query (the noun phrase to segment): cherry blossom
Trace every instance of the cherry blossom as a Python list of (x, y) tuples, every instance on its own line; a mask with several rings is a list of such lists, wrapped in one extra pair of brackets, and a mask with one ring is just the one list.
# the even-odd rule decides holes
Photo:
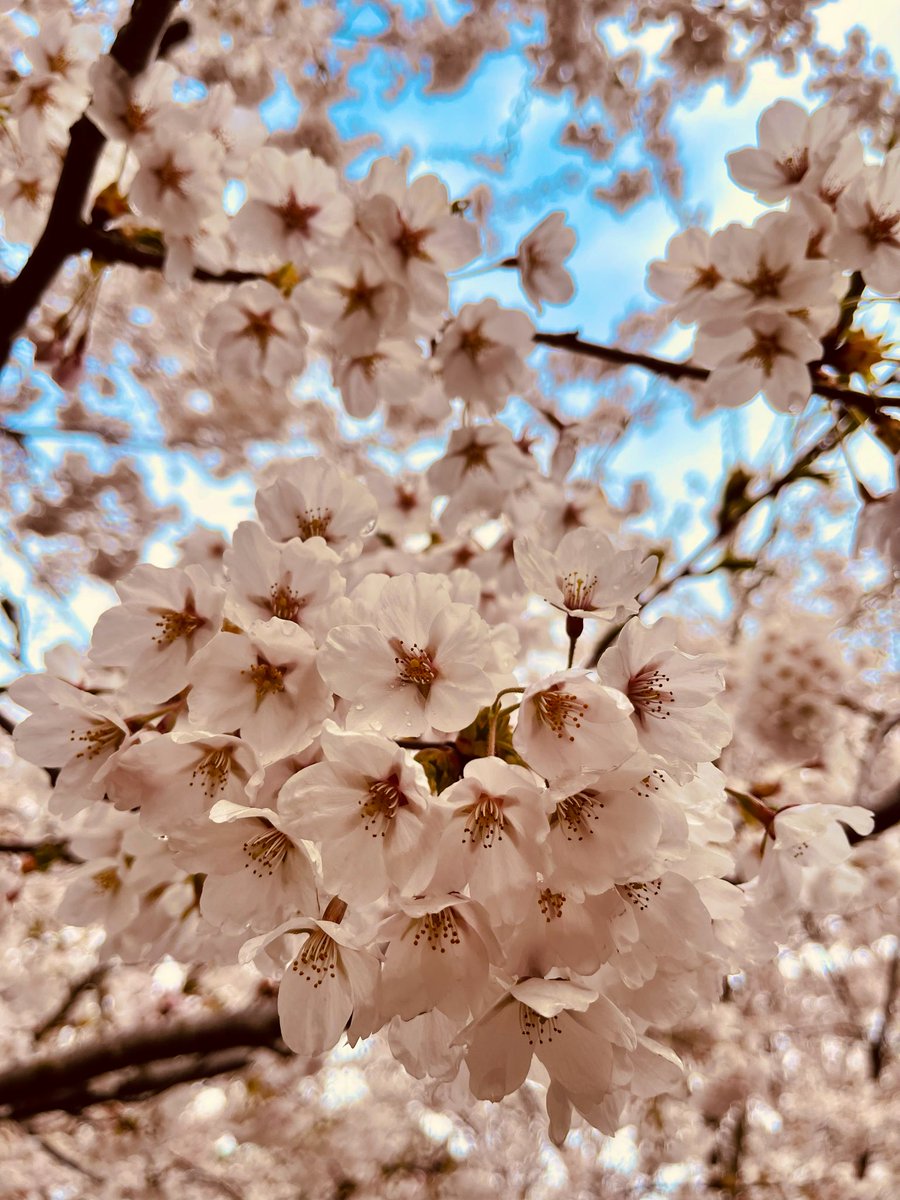
[(528, 687), (522, 696), (514, 738), (516, 749), (533, 768), (551, 780), (571, 772), (573, 761), (587, 771), (609, 770), (620, 766), (637, 750), (637, 737), (631, 720), (632, 705), (623, 693), (602, 685), (587, 670), (570, 670), (556, 673)]
[(332, 690), (353, 704), (348, 718), (356, 728), (373, 727), (390, 736), (416, 736), (429, 726), (448, 731), (464, 728), (504, 683), (502, 679), (493, 681), (485, 669), (490, 656), (490, 629), (469, 605), (453, 602), (440, 577), (401, 575), (383, 582), (369, 620), (356, 624), (339, 625), (331, 631), (320, 653), (319, 668)]
[(846, 130), (849, 114), (837, 112), (831, 106), (822, 106), (810, 115), (798, 104), (788, 100), (779, 100), (764, 111), (758, 122), (758, 148), (750, 147), (731, 152), (727, 157), (730, 173), (739, 185), (755, 192), (763, 203), (776, 203), (794, 194), (797, 190), (815, 188)]
[(214, 805), (222, 800), (240, 806), (255, 797), (261, 782), (257, 756), (249, 744), (236, 736), (180, 731), (158, 735), (124, 749), (119, 756), (106, 784), (107, 793), (118, 809), (130, 811), (139, 807), (141, 823), (153, 832), (170, 833), (187, 824), (201, 824)]
[(317, 910), (316, 871), (305, 846), (287, 831), (284, 817), (269, 808), (245, 806), (220, 798), (209, 812), (210, 820), (202, 825), (195, 824), (171, 839), (173, 856), (177, 863), (187, 869), (202, 869), (206, 875), (200, 901), (200, 910), (205, 919), (218, 928), (237, 933), (245, 929), (266, 930), (298, 912)]
[(540, 845), (547, 837), (546, 817), (539, 783), (528, 770), (492, 757), (466, 763), (462, 778), (442, 794), (441, 801), (448, 811), (448, 819), (441, 838), (438, 853), (439, 866), (432, 886), (440, 889), (457, 890), (467, 885), (471, 896), (482, 904), (494, 919), (512, 923), (541, 863)]
[(102, 614), (95, 627), (91, 653), (93, 661), (101, 666), (128, 668), (128, 692), (142, 702), (163, 702), (188, 685), (190, 659), (220, 631), (225, 600), (223, 591), (213, 584), (201, 567), (165, 568), (144, 564), (137, 567), (117, 587), (121, 603)]
[(656, 561), (631, 550), (618, 550), (603, 532), (590, 528), (578, 528), (564, 535), (555, 551), (548, 550), (526, 535), (515, 541), (516, 564), (528, 588), (571, 617), (610, 619), (619, 611), (636, 612), (638, 606), (635, 597), (652, 579), (656, 570)]
[(282, 387), (293, 377), (301, 373), (305, 365), (304, 348), (308, 338), (295, 307), (285, 300), (275, 287), (265, 281), (243, 284), (207, 313), (202, 332), (203, 341), (215, 354), (221, 371), (237, 381), (261, 378), (274, 387)]
[(110, 138), (128, 143), (137, 150), (144, 144), (150, 145), (163, 128), (181, 120), (173, 99), (173, 87), (179, 75), (172, 65), (164, 62), (155, 62), (140, 78), (132, 79), (110, 56), (102, 56), (91, 68), (92, 99), (89, 111), (93, 121)]
[(325, 760), (308, 766), (286, 782), (279, 795), (279, 807), (288, 828), (301, 837), (321, 844), (324, 888), (352, 903), (364, 904), (380, 898), (389, 888), (414, 892), (428, 883), (436, 865), (436, 834), (434, 814), (430, 812), (430, 791), (423, 769), (391, 741), (378, 735), (345, 733), (327, 724), (320, 740)]
[(577, 240), (575, 231), (566, 224), (566, 214), (561, 211), (554, 211), (547, 216), (527, 235), (519, 242), (514, 261), (518, 268), (523, 289), (538, 312), (542, 312), (542, 303), (565, 304), (574, 294), (574, 283), (562, 263), (573, 251)]
[(223, 555), (229, 581), (228, 615), (235, 622), (244, 623), (276, 617), (297, 624), (311, 635), (317, 643), (323, 640), (331, 626), (337, 603), (344, 593), (345, 582), (338, 569), (340, 558), (319, 536), (305, 541), (295, 537), (285, 542), (273, 542), (255, 522), (241, 522), (235, 530), (232, 545)]
[(476, 305), (465, 305), (445, 331), (435, 351), (445, 391), (450, 398), (458, 397), (480, 410), (492, 413), (500, 410), (511, 392), (522, 390), (527, 380), (526, 359), (532, 348), (533, 326), (525, 313), (501, 308), (494, 300), (487, 299)]
[(705, 325), (695, 347), (695, 358), (711, 368), (710, 377), (703, 389), (705, 406), (738, 407), (762, 392), (773, 407), (782, 412), (798, 412), (805, 406), (813, 388), (807, 364), (821, 356), (821, 345), (798, 320), (774, 312), (756, 311), (739, 321), (727, 317)]
[(18, 704), (31, 710), (31, 715), (15, 727), (15, 742), (18, 753), (26, 760), (61, 769), (54, 792), (54, 806), (60, 810), (77, 811), (104, 796), (105, 778), (119, 753), (133, 741), (124, 716), (118, 704), (102, 696), (95, 697), (89, 692), (49, 675), (35, 675), (20, 677), (9, 688), (10, 697)]
[(415, 312), (430, 329), (436, 314), (446, 307), (448, 290), (446, 274), (467, 264), (478, 254), (479, 235), (473, 225), (451, 212), (447, 186), (434, 175), (420, 175), (407, 185), (405, 163), (379, 158), (372, 166), (362, 188), (363, 197), (358, 214), (358, 223), (371, 242), (375, 253), (392, 277), (408, 291)]
[(379, 933), (388, 943), (381, 980), (381, 1006), (384, 1013), (395, 1014), (407, 1022), (421, 1014), (437, 1011), (453, 1018), (457, 1025), (479, 1007), (488, 985), (490, 964), (500, 960), (501, 952), (487, 913), (481, 905), (460, 893), (446, 893), (397, 900), (399, 911), (385, 921)]
[(603, 683), (625, 694), (633, 706), (632, 719), (641, 747), (652, 754), (657, 754), (671, 766), (679, 764), (694, 767), (700, 762), (714, 760), (731, 737), (730, 721), (714, 699), (724, 688), (720, 662), (710, 656), (686, 654), (675, 646), (677, 627), (671, 619), (663, 618), (650, 628), (636, 618), (628, 622), (614, 644), (601, 656), (597, 673)]
[(334, 243), (346, 233), (352, 221), (352, 202), (339, 191), (336, 173), (325, 163), (307, 150), (288, 155), (272, 147), (264, 147), (252, 158), (248, 175), (249, 197), (232, 223), (232, 232), (239, 245), (250, 253), (278, 259), (279, 263), (305, 264), (313, 253)]
[(278, 995), (278, 1007), (283, 1039), (295, 1053), (308, 1057), (319, 1054), (335, 1045), (347, 1026), (356, 1003), (370, 995), (378, 975), (380, 959), (367, 948), (367, 939), (350, 931), (329, 917), (288, 920), (275, 931), (247, 944), (244, 949), (245, 956), (252, 956), (258, 945), (264, 946), (276, 938), (283, 939), (285, 934), (305, 934), (282, 979)]
[(832, 247), (834, 255), (843, 264), (861, 270), (867, 284), (878, 292), (889, 296), (900, 290), (900, 177), (900, 153), (892, 149), (879, 167), (868, 167), (853, 180), (840, 197), (837, 208), (838, 228)]
[(265, 763), (304, 750), (319, 732), (322, 722), (331, 710), (331, 697), (318, 672), (316, 646), (307, 632), (293, 623), (276, 617), (251, 623), (246, 632), (224, 632), (216, 635), (196, 657), (188, 708), (195, 729), (228, 732), (238, 729)]
[[(561, 1144), (577, 1116), (594, 1129), (580, 1130), (564, 1194), (682, 1185), (659, 1165), (679, 1156), (708, 1191), (779, 1178), (778, 1140), (766, 1138), (765, 1172), (740, 1168), (781, 1099), (792, 1045), (777, 1083), (751, 1081), (725, 1054), (715, 1068), (729, 1087), (703, 1089), (705, 1057), (803, 1036), (777, 1007), (778, 946), (828, 918), (831, 964), (877, 959), (897, 873), (869, 832), (895, 778), (894, 700), (886, 679), (887, 520), (865, 520), (855, 538), (879, 551), (850, 563), (836, 531), (883, 489), (873, 438), (895, 454), (884, 380), (890, 339), (874, 328), (897, 291), (897, 150), (886, 149), (895, 102), (859, 39), (841, 60), (785, 13), (669, 11), (656, 65), (642, 35), (664, 28), (650, 9), (629, 14), (635, 43), (622, 54), (589, 4), (556, 5), (548, 23), (528, 7), (481, 5), (453, 25), (431, 12), (384, 15), (384, 29), (361, 35), (326, 6), (306, 10), (299, 29), (285, 4), (217, 4), (166, 25), (162, 7), (56, 14), (46, 0), (2, 20), (0, 198), (6, 235), (0, 338), (11, 349), (1, 394), (4, 484), (11, 516), (0, 637), (9, 674), (40, 661), (50, 629), (120, 597), (94, 624), (90, 658), (53, 650), (42, 673), (3, 687), (3, 721), (16, 747), (46, 769), (2, 783), (4, 896), (21, 944), (7, 954), (10, 1053), (44, 1021), (54, 1055), (100, 1018), (123, 1047), (119, 1020), (180, 1017), (247, 1002), (252, 1026), (276, 1046), (274, 991), (283, 1041), (306, 1061), (254, 1060), (250, 1075), (164, 1099), (156, 1143), (220, 1096), (254, 1161), (235, 1153), (227, 1169), (256, 1172), (274, 1133), (323, 1144), (349, 1128), (339, 1155), (345, 1178), (320, 1181), (304, 1155), (302, 1188), (324, 1194), (383, 1187), (408, 1168), (394, 1129), (372, 1131), (360, 1104), (318, 1123), (314, 1072), (345, 1032), (359, 1058), (389, 1053), (418, 1080), (429, 1103), (485, 1119), (472, 1099), (544, 1095), (552, 1141)], [(496, 258), (526, 208), (545, 212), (547, 195), (582, 186), (566, 171), (533, 186), (512, 179), (533, 124), (519, 111), (466, 164), (397, 146), (395, 130), (345, 108), (372, 35), (399, 94), (418, 71), (431, 91), (452, 91), (518, 29), (527, 48), (528, 86), (574, 102), (558, 150), (610, 158), (594, 198), (621, 208), (654, 182), (680, 215), (710, 211), (680, 170), (670, 124), (687, 78), (739, 84), (750, 62), (808, 62), (810, 93), (840, 98), (810, 113), (781, 100), (761, 115), (757, 144), (728, 156), (733, 179), (765, 203), (786, 209), (715, 229), (683, 228), (647, 276), (662, 304), (618, 324), (612, 346), (554, 333), (486, 295), (483, 275), (513, 266), (536, 311), (575, 295), (565, 263), (577, 240), (560, 209), (520, 240), (514, 258)], [(692, 390), (700, 417), (759, 394), (783, 414), (764, 444), (754, 424), (747, 465), (727, 469), (708, 497), (693, 477), (674, 509), (651, 455), (626, 452)], [(83, 998), (48, 1027), (21, 981), (51, 944), (150, 967), (165, 958), (155, 986)], [(533, 1191), (496, 1159), (482, 1177), (449, 1141), (426, 1173), (431, 1181), (453, 1161), (460, 1193)], [(594, 1131), (637, 1128), (640, 1167), (607, 1188)], [(534, 1128), (495, 1140), (508, 1160), (550, 1153)], [(846, 1155), (855, 1194), (881, 1149), (868, 1134)], [(862, 1029), (853, 1055), (888, 1061), (889, 995), (877, 1041)], [(358, 1160), (387, 1145), (392, 1167), (363, 1179)], [(158, 1161), (97, 1187), (140, 1190)], [(775, 434), (796, 445), (780, 474), (769, 469)], [(101, 1149), (113, 1144), (101, 1118), (75, 1140)], [(672, 321), (697, 327), (663, 358)], [(853, 908), (863, 955), (842, 940)], [(198, 485), (211, 473), (222, 486), (221, 508)], [(710, 428), (700, 419), (689, 456), (702, 453)], [(611, 286), (602, 252), (591, 288)], [(193, 528), (193, 503), (216, 530)]]
[(130, 199), (142, 214), (159, 222), (168, 233), (178, 236), (189, 236), (195, 233), (205, 215), (218, 205), (223, 181), (220, 172), (223, 157), (221, 146), (211, 135), (197, 134), (187, 141), (171, 128), (161, 131), (141, 149), (140, 167), (130, 187)]
[(497, 1100), (517, 1089), (524, 1082), (534, 1056), (546, 1067), (552, 1081), (577, 1108), (599, 1105), (611, 1088), (614, 1062), (613, 1045), (633, 1050), (637, 1041), (630, 1022), (614, 1005), (596, 992), (568, 980), (529, 978), (513, 984), (496, 1004), (459, 1034), (467, 1046), (466, 1059), (473, 1093), (479, 1098)]
[(675, 316), (686, 324), (715, 313), (715, 302), (723, 279), (713, 261), (713, 248), (716, 236), (700, 228), (692, 227), (672, 237), (666, 247), (666, 258), (652, 261), (648, 268), (647, 286), (653, 293), (670, 302)]
[(360, 552), (363, 537), (370, 532), (376, 521), (377, 509), (373, 498), (364, 485), (323, 460), (308, 457), (300, 459), (279, 472), (274, 480), (257, 493), (257, 510), (263, 527), (269, 535), (279, 541), (321, 539), (343, 558), (353, 558)]

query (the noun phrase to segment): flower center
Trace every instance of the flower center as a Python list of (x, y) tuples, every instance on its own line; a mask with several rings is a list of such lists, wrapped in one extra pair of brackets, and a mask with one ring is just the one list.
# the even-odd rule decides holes
[(407, 225), (401, 216), (400, 221), (400, 230), (394, 241), (394, 245), (403, 260), (408, 261), (415, 258), (425, 261), (431, 261), (431, 257), (423, 248), (422, 244), (431, 231), (427, 229), (414, 229)]
[(565, 894), (552, 892), (549, 888), (545, 888), (538, 894), (538, 905), (548, 924), (561, 918), (566, 898)]
[(49, 82), (33, 85), (29, 93), (28, 100), (28, 106), (34, 108), (41, 113), (47, 108), (55, 107), (55, 100), (53, 96)]
[(705, 291), (714, 289), (721, 281), (722, 277), (717, 269), (713, 264), (702, 267), (698, 266), (694, 268), (694, 279), (688, 290), (696, 290)]
[(39, 180), (23, 180), (17, 182), (19, 197), (32, 206), (36, 205), (41, 195), (41, 188)]
[(70, 741), (80, 742), (84, 744), (84, 748), (77, 753), (76, 758), (92, 760), (107, 752), (111, 752), (117, 750), (124, 740), (126, 735), (125, 731), (110, 721), (95, 721), (92, 727), (77, 735), (73, 729), (70, 733)]
[(794, 149), (777, 163), (787, 183), (798, 183), (803, 179), (809, 169), (809, 155), (808, 148), (804, 146)]
[(129, 131), (133, 134), (141, 132), (150, 126), (150, 119), (154, 114), (152, 109), (143, 107), (133, 101), (129, 101), (123, 115), (123, 121)]
[(652, 899), (660, 894), (662, 884), (660, 879), (643, 882), (635, 882), (623, 885), (619, 885), (617, 889), (620, 895), (632, 905), (642, 912), (647, 910)]
[(459, 349), (474, 362), (487, 350), (491, 347), (494, 343), (483, 334), (479, 325), (472, 329), (464, 331), (461, 335)]
[(335, 979), (338, 960), (338, 948), (334, 940), (321, 930), (317, 929), (310, 934), (304, 946), (292, 964), (292, 969), (313, 984), (315, 990), (328, 978)]
[(503, 802), (501, 798), (483, 794), (476, 803), (462, 810), (469, 813), (462, 840), (464, 845), (468, 834), (470, 844), (480, 843), (483, 848), (490, 848), (496, 842), (501, 843), (506, 822), (502, 807)]
[(882, 210), (876, 211), (871, 205), (867, 205), (868, 222), (860, 231), (871, 249), (879, 245), (886, 244), (896, 247), (900, 246), (897, 235), (897, 225), (900, 220), (900, 213), (896, 210)]
[(532, 698), (539, 724), (546, 725), (557, 738), (574, 742), (575, 738), (569, 729), (577, 731), (581, 727), (582, 719), (590, 707), (587, 702), (579, 700), (575, 694), (549, 689), (538, 693)]
[(414, 946), (418, 946), (420, 941), (424, 936), (429, 947), (434, 951), (439, 950), (441, 954), (446, 953), (447, 947), (444, 943), (454, 946), (460, 944), (460, 938), (453, 908), (447, 908), (435, 913), (427, 914), (420, 919), (413, 941)]
[(562, 827), (567, 840), (583, 841), (585, 836), (594, 833), (588, 822), (599, 820), (599, 810), (605, 808), (597, 793), (589, 790), (583, 790), (559, 801), (551, 818), (551, 826), (555, 824)]
[(246, 869), (250, 869), (253, 875), (259, 878), (270, 877), (282, 864), (292, 845), (290, 839), (283, 833), (271, 825), (243, 843), (243, 850), (249, 859), (244, 865)]
[(522, 1034), (532, 1047), (536, 1043), (540, 1045), (552, 1042), (554, 1035), (558, 1036), (562, 1033), (558, 1023), (558, 1017), (546, 1018), (526, 1004), (519, 1002), (519, 1026)]
[(116, 867), (108, 867), (93, 875), (93, 880), (97, 891), (104, 893), (110, 893), (114, 895), (121, 889), (122, 883)]
[(306, 604), (307, 598), (291, 589), (286, 583), (271, 586), (269, 606), (273, 616), (289, 621), (296, 622), (299, 612)]
[(755, 298), (779, 297), (781, 286), (790, 269), (786, 266), (779, 270), (774, 270), (768, 266), (765, 259), (761, 259), (758, 265), (756, 274), (752, 279), (740, 281), (741, 286), (750, 292)]
[(333, 515), (331, 509), (310, 508), (299, 514), (297, 519), (299, 535), (303, 541), (313, 537), (326, 537)]
[(598, 581), (596, 575), (583, 574), (576, 570), (570, 572), (563, 577), (561, 587), (564, 606), (570, 610), (590, 610), (593, 591)]
[(414, 685), (423, 697), (427, 699), (432, 685), (438, 676), (438, 671), (433, 662), (431, 652), (413, 643), (408, 649), (400, 639), (392, 639), (391, 644), (396, 651), (395, 662), (398, 668), (398, 678), (401, 683)]
[(257, 710), (268, 695), (280, 693), (285, 690), (284, 677), (284, 668), (273, 665), (259, 657), (257, 663), (246, 670), (242, 670), (241, 675), (248, 675), (255, 688)]
[(155, 628), (160, 631), (152, 638), (160, 650), (182, 638), (190, 640), (196, 631), (206, 624), (206, 620), (197, 614), (189, 600), (184, 610), (161, 609), (151, 610), (156, 613), (159, 619), (155, 623)]
[(169, 155), (161, 164), (152, 170), (157, 179), (160, 193), (172, 192), (182, 197), (186, 194), (182, 185), (189, 176), (190, 172), (176, 165), (173, 155)]
[(675, 701), (674, 695), (670, 688), (670, 678), (661, 671), (649, 665), (630, 679), (627, 690), (627, 696), (641, 717), (653, 717), (664, 720), (671, 712), (671, 707)]
[(740, 360), (752, 362), (762, 369), (767, 376), (771, 374), (777, 358), (786, 352), (775, 334), (756, 333), (753, 345), (741, 355)]
[(375, 297), (381, 289), (377, 286), (369, 285), (361, 273), (353, 284), (339, 289), (344, 298), (344, 307), (343, 316), (347, 317), (359, 311), (364, 311), (370, 316), (374, 316)]
[(372, 781), (365, 798), (359, 801), (361, 818), (366, 832), (373, 826), (372, 837), (380, 836), (384, 837), (399, 808), (407, 806), (409, 802), (399, 787), (399, 778), (395, 773), (385, 780)]
[(277, 211), (286, 230), (290, 232), (295, 232), (303, 236), (310, 236), (310, 222), (320, 211), (320, 206), (300, 204), (292, 190), (286, 200), (278, 207)]
[(47, 56), (47, 67), (50, 72), (56, 74), (65, 75), (72, 64), (63, 50), (61, 50), (53, 54)]
[(192, 772), (189, 787), (193, 787), (196, 781), (205, 796), (211, 800), (227, 787), (233, 763), (231, 751), (226, 748), (216, 748), (208, 751), (195, 766)]
[(257, 313), (245, 308), (242, 311), (247, 323), (239, 335), (254, 340), (262, 352), (266, 351), (270, 339), (276, 332), (273, 322), (271, 310), (263, 313)]

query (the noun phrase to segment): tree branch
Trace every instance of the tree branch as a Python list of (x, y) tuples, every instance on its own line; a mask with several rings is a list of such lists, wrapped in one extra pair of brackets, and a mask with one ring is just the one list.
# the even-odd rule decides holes
[[(16, 278), (0, 287), (0, 367), (6, 363), (13, 340), (67, 258), (79, 252), (81, 219), (97, 164), (106, 141), (105, 137), (85, 112), (71, 127), (69, 144), (45, 227), (28, 260)], [(140, 74), (151, 62), (178, 0), (135, 0), (129, 18), (117, 35), (110, 52), (111, 58), (132, 78)]]
[[(100, 263), (131, 265), (140, 269), (161, 271), (165, 264), (165, 253), (151, 246), (142, 245), (115, 231), (105, 231), (81, 222), (77, 231), (78, 250), (89, 250)], [(194, 271), (193, 278), (199, 282), (226, 284), (237, 284), (267, 278), (260, 272), (229, 269), (217, 274), (198, 267)]]
[[(846, 416), (837, 421), (813, 444), (804, 451), (780, 474), (754, 495), (748, 496), (745, 489), (742, 498), (743, 507), (738, 514), (723, 514), (717, 526), (700, 545), (687, 556), (673, 573), (653, 584), (639, 598), (642, 605), (646, 605), (665, 593), (680, 580), (699, 573), (695, 568), (701, 559), (734, 531), (749, 512), (766, 500), (776, 498), (785, 487), (803, 477), (817, 459), (835, 448), (841, 441), (859, 426), (854, 417)], [(585, 663), (592, 668), (625, 625), (616, 623), (601, 638)], [(719, 567), (703, 569), (703, 575), (710, 574)]]
[[(537, 332), (534, 336), (535, 343), (582, 356), (589, 357), (618, 366), (634, 366), (677, 382), (684, 379), (705, 381), (712, 372), (694, 363), (665, 359), (643, 353), (583, 340), (577, 332), (563, 333), (549, 333)], [(814, 394), (837, 401), (846, 407), (855, 407), (874, 420), (882, 419), (882, 406), (900, 407), (900, 398), (879, 397), (828, 383), (823, 379), (812, 378), (812, 389)]]
[[(249, 1062), (248, 1050), (263, 1047), (285, 1054), (275, 1002), (267, 999), (236, 1013), (125, 1034), (112, 1039), (99, 1040), (66, 1053), (15, 1066), (0, 1074), (0, 1116), (20, 1120), (48, 1111), (78, 1112), (91, 1105), (116, 1100), (137, 1100), (160, 1092), (177, 1084), (241, 1069)], [(103, 1077), (123, 1071), (126, 1075), (110, 1080)]]

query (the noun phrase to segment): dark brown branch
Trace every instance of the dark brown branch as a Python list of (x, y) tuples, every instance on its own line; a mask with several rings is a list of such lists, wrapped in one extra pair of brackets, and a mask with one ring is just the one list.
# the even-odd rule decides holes
[[(578, 333), (537, 333), (533, 336), (536, 343), (582, 356), (589, 357), (617, 366), (635, 366), (676, 382), (686, 379), (704, 382), (709, 376), (711, 371), (694, 363), (669, 360), (639, 352), (596, 343), (582, 339)], [(900, 398), (875, 396), (829, 383), (823, 379), (813, 378), (812, 389), (814, 394), (837, 401), (846, 407), (854, 407), (876, 420), (882, 417), (881, 407), (900, 407)]]
[[(182, 1083), (241, 1068), (249, 1061), (247, 1050), (264, 1047), (284, 1054), (275, 1002), (262, 998), (257, 1004), (241, 1012), (145, 1030), (93, 1042), (63, 1054), (15, 1066), (0, 1074), (0, 1115), (19, 1120), (49, 1111), (77, 1112), (93, 1104), (126, 1099), (137, 1100)], [(113, 1073), (127, 1073), (122, 1077), (103, 1079)]]
[[(12, 342), (67, 258), (80, 250), (79, 240), (81, 220), (95, 170), (107, 139), (85, 113), (71, 126), (69, 143), (45, 228), (18, 277), (0, 287), (0, 367), (7, 362)], [(128, 20), (118, 33), (109, 55), (131, 78), (139, 75), (153, 59), (177, 0), (135, 0)]]
[[(165, 260), (165, 254), (154, 247), (142, 245), (114, 231), (104, 231), (82, 223), (78, 231), (78, 250), (89, 250), (99, 263), (117, 263), (129, 265), (142, 269), (162, 270)], [(199, 282), (226, 284), (237, 284), (266, 278), (258, 272), (231, 269), (216, 273), (196, 267), (193, 278)]]

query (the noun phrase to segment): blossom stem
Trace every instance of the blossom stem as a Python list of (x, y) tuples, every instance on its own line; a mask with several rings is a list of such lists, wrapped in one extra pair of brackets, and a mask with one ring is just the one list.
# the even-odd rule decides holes
[(347, 910), (347, 904), (339, 896), (335, 895), (329, 901), (322, 915), (322, 920), (327, 920), (339, 924), (342, 920)]
[(508, 715), (520, 707), (520, 701), (503, 708), (499, 707), (499, 697), (510, 692), (524, 692), (525, 688), (508, 688), (500, 692), (491, 707), (490, 711), (486, 752), (486, 757), (493, 757), (496, 752), (496, 739), (498, 723), (502, 717)]
[(571, 669), (573, 665), (575, 651), (577, 642), (584, 628), (584, 619), (567, 613), (565, 630), (569, 640), (569, 645), (567, 663), (567, 669)]
[(768, 832), (777, 813), (758, 798), (752, 795), (726, 786), (724, 790), (729, 797), (737, 804), (743, 814), (759, 822)]

